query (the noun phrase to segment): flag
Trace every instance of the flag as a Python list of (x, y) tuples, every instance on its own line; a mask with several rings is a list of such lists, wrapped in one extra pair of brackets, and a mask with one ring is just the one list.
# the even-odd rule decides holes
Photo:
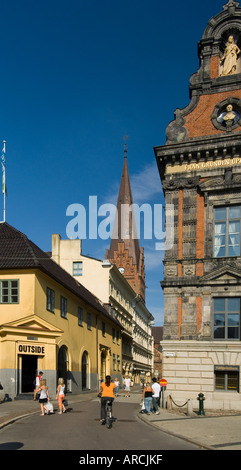
[(2, 182), (2, 193), (6, 195), (7, 195), (7, 191), (5, 179), (5, 168), (3, 165), (3, 169)]
[(5, 167), (5, 155), (6, 151), (5, 144), (6, 146), (6, 141), (3, 141), (3, 147), (1, 155), (1, 161), (3, 166)]
[(6, 181), (5, 172), (5, 155), (6, 151), (5, 150), (5, 146), (6, 142), (4, 140), (3, 143), (3, 147), (1, 155), (2, 171), (3, 172), (2, 179), (2, 193), (5, 195), (7, 195)]

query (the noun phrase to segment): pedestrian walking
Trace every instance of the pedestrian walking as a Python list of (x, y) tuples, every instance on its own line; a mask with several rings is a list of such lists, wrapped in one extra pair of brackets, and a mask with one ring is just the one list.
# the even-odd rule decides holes
[(150, 383), (148, 381), (143, 391), (142, 398), (144, 401), (145, 410), (149, 416), (151, 412), (151, 406), (152, 400), (153, 390)]
[(130, 390), (131, 384), (131, 380), (128, 376), (127, 374), (124, 380), (125, 390), (124, 397), (130, 397)]
[(152, 385), (152, 389), (154, 393), (152, 396), (152, 402), (153, 410), (155, 413), (156, 414), (160, 414), (158, 406), (158, 403), (160, 395), (161, 387), (159, 383), (158, 383), (156, 378), (153, 378), (152, 380), (153, 384)]
[(49, 393), (46, 381), (45, 379), (42, 379), (40, 385), (36, 391), (37, 393), (40, 392), (39, 400), (41, 411), (41, 416), (44, 416), (44, 411), (45, 409), (48, 415), (49, 413), (49, 411), (46, 405), (49, 400)]
[(43, 373), (41, 370), (37, 376), (36, 375), (35, 382), (34, 397), (34, 402), (36, 399), (37, 389), (38, 389), (41, 383), (42, 378), (43, 374)]
[(65, 387), (64, 380), (63, 378), (59, 378), (58, 381), (57, 394), (56, 398), (58, 401), (59, 408), (59, 412), (57, 413), (61, 414), (66, 412), (66, 409), (64, 405), (65, 391)]
[(114, 382), (115, 386), (115, 391), (114, 391), (116, 398), (118, 395), (120, 385), (120, 383), (116, 377)]

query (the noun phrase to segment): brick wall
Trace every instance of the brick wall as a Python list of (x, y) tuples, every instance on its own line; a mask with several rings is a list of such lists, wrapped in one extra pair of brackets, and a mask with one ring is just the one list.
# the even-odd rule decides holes
[(219, 77), (219, 71), (220, 57), (218, 56), (212, 56), (210, 62), (210, 77), (211, 79)]
[[(204, 136), (215, 135), (225, 133), (224, 131), (216, 129), (212, 123), (211, 118), (214, 108), (218, 103), (228, 98), (229, 97), (241, 99), (241, 90), (237, 90), (233, 91), (229, 91), (214, 94), (204, 95), (201, 96), (199, 102), (194, 110), (190, 114), (186, 116), (185, 121), (185, 126), (188, 131), (188, 137), (191, 138), (195, 137)], [(241, 127), (237, 127), (233, 132), (241, 131)]]

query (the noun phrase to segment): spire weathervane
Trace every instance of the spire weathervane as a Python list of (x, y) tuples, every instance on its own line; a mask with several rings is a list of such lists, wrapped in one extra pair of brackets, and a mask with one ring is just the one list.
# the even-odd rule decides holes
[(124, 151), (124, 155), (125, 153), (124, 157), (127, 158), (127, 141), (129, 137), (126, 135), (124, 137), (125, 142)]

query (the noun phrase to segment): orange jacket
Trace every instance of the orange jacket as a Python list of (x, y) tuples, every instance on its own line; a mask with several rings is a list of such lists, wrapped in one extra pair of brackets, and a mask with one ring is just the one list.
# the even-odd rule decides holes
[(102, 393), (102, 397), (107, 397), (114, 398), (114, 396), (115, 384), (111, 382), (109, 386), (107, 386), (105, 382), (102, 382), (101, 385)]

